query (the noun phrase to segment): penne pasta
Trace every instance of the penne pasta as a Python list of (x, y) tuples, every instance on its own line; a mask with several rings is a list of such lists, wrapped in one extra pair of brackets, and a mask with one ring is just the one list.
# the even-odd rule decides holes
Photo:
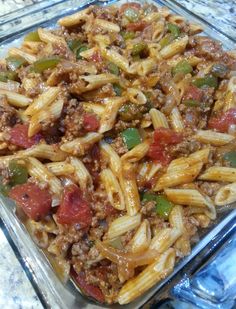
[(49, 171), (40, 161), (35, 158), (31, 157), (30, 156), (27, 160), (27, 166), (30, 176), (34, 177), (40, 181), (45, 182), (43, 183), (48, 183), (50, 189), (52, 193), (56, 195), (56, 196), (60, 196), (62, 192), (62, 186), (60, 180)]
[(47, 111), (43, 109), (38, 112), (39, 113), (34, 114), (30, 120), (28, 132), (28, 136), (31, 137), (38, 133), (42, 128), (44, 124), (49, 124), (59, 118), (62, 112), (63, 107), (64, 103), (62, 99), (59, 99), (54, 102), (48, 107)]
[(170, 114), (170, 117), (171, 125), (176, 132), (182, 132), (184, 130), (184, 126), (181, 115), (178, 108), (176, 107), (174, 108), (173, 108)]
[(128, 88), (127, 91), (126, 95), (127, 97), (132, 103), (140, 105), (144, 105), (147, 101), (147, 99), (143, 92), (141, 90), (134, 88)]
[(98, 27), (109, 32), (116, 32), (116, 33), (120, 32), (120, 27), (116, 24), (112, 22), (108, 21), (104, 19), (96, 18), (94, 22), (94, 26), (97, 27)]
[(236, 201), (236, 182), (229, 184), (224, 186), (220, 188), (215, 197), (215, 203), (217, 206), (221, 206), (233, 203)]
[(208, 218), (212, 219), (216, 218), (216, 211), (214, 205), (209, 197), (205, 196), (204, 196), (198, 191), (194, 189), (165, 189), (164, 191), (168, 199), (172, 202), (176, 204), (185, 205), (195, 207), (200, 207), (207, 208), (206, 210), (202, 210), (210, 217)]
[(142, 159), (147, 153), (149, 149), (150, 144), (151, 143), (147, 140), (136, 146), (131, 150), (126, 153), (121, 157), (121, 161), (124, 162), (126, 161), (130, 162), (134, 162), (133, 163), (138, 161)]
[(157, 258), (155, 262), (154, 262), (148, 266), (136, 277), (127, 281), (123, 286), (120, 291), (118, 297), (118, 301), (120, 305), (126, 304), (130, 302), (145, 292), (153, 286), (159, 281), (166, 277), (173, 269), (175, 261), (175, 253), (174, 249), (169, 249), (164, 253)]
[(116, 65), (122, 70), (128, 73), (129, 71), (129, 63), (127, 59), (122, 55), (121, 55), (116, 51), (112, 49), (102, 48), (101, 47), (101, 52), (103, 57), (107, 60), (114, 63)]
[(25, 115), (31, 116), (43, 109), (47, 108), (57, 97), (60, 92), (60, 88), (56, 87), (52, 87), (50, 88), (49, 88), (35, 99), (31, 105), (25, 110)]
[(182, 37), (175, 40), (171, 43), (165, 47), (160, 50), (160, 54), (162, 58), (167, 59), (175, 55), (184, 51), (188, 42), (188, 36), (186, 35)]
[(108, 98), (104, 100), (105, 106), (103, 114), (101, 115), (101, 119), (100, 124), (99, 133), (103, 133), (108, 131), (111, 130), (114, 125), (118, 111), (121, 106), (126, 100), (125, 98), (113, 97), (115, 98)]
[(136, 184), (135, 165), (132, 163), (126, 162), (122, 164), (121, 169), (121, 174), (119, 178), (122, 190), (124, 195), (127, 213), (129, 216), (133, 216), (137, 214), (140, 208), (140, 199), (138, 191), (137, 182)]
[(81, 11), (77, 12), (74, 14), (61, 18), (58, 22), (61, 26), (69, 27), (77, 25), (84, 21), (86, 21), (89, 17), (89, 8), (87, 8)]
[(199, 176), (199, 179), (204, 180), (216, 181), (229, 182), (236, 182), (236, 168), (227, 167), (219, 166), (213, 166), (209, 168), (203, 173), (203, 174)]
[(93, 182), (90, 174), (85, 166), (82, 161), (75, 157), (70, 157), (70, 163), (71, 165), (74, 169), (74, 174), (75, 178), (79, 185), (82, 190), (86, 190), (88, 187), (92, 187), (93, 186)]
[(177, 159), (173, 160), (172, 160), (167, 169), (168, 174), (169, 173), (179, 170), (187, 169), (189, 167), (199, 162), (206, 163), (208, 162), (208, 158), (210, 153), (210, 148), (205, 148), (191, 154), (187, 157), (181, 157)]
[[(157, 284), (172, 271), (175, 263), (191, 252), (191, 244), (203, 235), (201, 229), (216, 224), (216, 208), (225, 205), (219, 212), (223, 211), (231, 203), (236, 203), (236, 168), (233, 164), (235, 157), (236, 76), (233, 69), (236, 57), (236, 52), (227, 50), (210, 38), (196, 35), (202, 31), (201, 26), (193, 24), (184, 17), (172, 14), (169, 9), (141, 1), (135, 3), (122, 1), (121, 5), (91, 5), (81, 11), (75, 7), (74, 14), (60, 18), (59, 26), (48, 29), (40, 27), (17, 42), (0, 62), (0, 193), (10, 197), (17, 205), (18, 216), (38, 246), (42, 248), (51, 265), (61, 276), (64, 283), (71, 274), (74, 283), (83, 289), (83, 283), (87, 284), (83, 292), (96, 299), (103, 307), (129, 303)], [(209, 45), (218, 51), (210, 53)], [(137, 307), (138, 301), (127, 307)]]
[(68, 142), (65, 142), (65, 143), (61, 145), (60, 149), (73, 155), (77, 155), (79, 156), (84, 155), (87, 150), (95, 143), (99, 141), (102, 137), (103, 136), (99, 133), (91, 132), (93, 133), (87, 133), (84, 137), (80, 137)]
[(18, 48), (17, 48), (14, 47), (9, 50), (9, 55), (12, 56), (19, 56), (23, 58), (25, 60), (30, 64), (35, 63), (33, 62), (37, 61), (37, 57), (36, 56), (26, 52)]
[(146, 219), (145, 218), (137, 230), (135, 234), (131, 240), (128, 245), (130, 249), (130, 251), (135, 253), (140, 252), (142, 252), (149, 248), (149, 247), (151, 240), (151, 231), (149, 221)]
[(149, 248), (155, 250), (160, 253), (163, 253), (171, 247), (179, 237), (183, 234), (183, 230), (182, 230), (175, 228), (165, 228), (163, 229), (158, 231), (151, 241), (150, 246)]
[(83, 80), (88, 83), (83, 92), (89, 91), (97, 88), (108, 83), (115, 83), (119, 81), (119, 77), (113, 74), (107, 73), (103, 73), (101, 74), (95, 75), (81, 76), (79, 77)]
[(175, 205), (170, 213), (169, 217), (169, 221), (172, 227), (177, 229), (183, 232), (185, 230), (184, 223), (183, 214), (183, 210), (182, 206), (178, 205)]
[(126, 215), (118, 218), (113, 221), (109, 226), (109, 228), (106, 236), (107, 236), (108, 239), (113, 239), (126, 233), (127, 232), (132, 230), (136, 228), (140, 225), (141, 221), (141, 214), (136, 214), (138, 215), (132, 216)]
[(87, 102), (83, 102), (83, 108), (86, 109), (84, 110), (90, 112), (91, 111), (95, 113), (96, 114), (101, 117), (104, 112), (105, 109), (103, 105), (102, 104), (94, 103)]
[(66, 46), (67, 46), (65, 39), (59, 36), (54, 34), (47, 30), (42, 28), (38, 28), (38, 34), (40, 38), (40, 40), (46, 43), (59, 44)]
[(121, 188), (117, 179), (110, 169), (105, 169), (100, 173), (100, 177), (103, 184), (106, 190), (109, 202), (110, 202), (113, 207), (119, 210), (124, 210), (125, 208), (125, 202), (123, 194)]
[(223, 133), (221, 133), (209, 130), (198, 130), (196, 135), (193, 137), (197, 140), (203, 143), (210, 144), (215, 146), (219, 146), (224, 145), (232, 141), (235, 137), (231, 135)]
[(179, 169), (169, 172), (168, 172), (160, 177), (157, 182), (154, 188), (154, 191), (159, 191), (165, 188), (171, 187), (192, 182), (198, 175), (200, 172), (202, 168), (203, 164), (202, 162), (199, 162), (185, 169)]
[(8, 91), (6, 90), (0, 89), (0, 95), (6, 96), (9, 104), (14, 106), (17, 107), (24, 108), (22, 107), (27, 107), (32, 101), (33, 100), (21, 94), (19, 94), (15, 92)]
[(99, 144), (102, 152), (108, 158), (109, 162), (110, 170), (111, 168), (112, 172), (117, 176), (115, 177), (119, 177), (121, 172), (121, 160), (119, 156), (115, 151), (110, 145), (103, 141), (102, 140)]
[(156, 109), (152, 108), (149, 112), (150, 116), (151, 116), (152, 122), (154, 129), (156, 129), (160, 127), (169, 128), (168, 122), (167, 119), (163, 113)]
[(65, 176), (69, 174), (73, 174), (75, 170), (73, 166), (69, 163), (65, 162), (67, 161), (63, 161), (61, 162), (57, 162), (47, 163), (46, 166), (48, 170), (56, 176)]
[(21, 157), (33, 157), (43, 159), (47, 159), (51, 161), (58, 161), (65, 160), (67, 156), (67, 154), (59, 149), (59, 147), (55, 145), (49, 145), (41, 143), (24, 150), (18, 151), (16, 154), (16, 156)]

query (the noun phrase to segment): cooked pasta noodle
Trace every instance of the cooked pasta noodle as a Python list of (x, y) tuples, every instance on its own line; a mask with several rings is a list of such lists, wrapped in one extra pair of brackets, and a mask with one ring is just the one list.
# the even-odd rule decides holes
[(8, 51), (6, 58), (0, 60), (0, 193), (14, 200), (17, 205), (17, 213), (37, 245), (43, 249), (48, 260), (64, 282), (69, 279), (73, 280), (83, 293), (101, 303), (104, 308), (115, 303), (127, 304), (139, 297), (171, 273), (177, 260), (189, 254), (198, 231), (211, 225), (221, 207), (236, 202), (236, 101), (235, 52), (224, 51), (220, 43), (206, 36), (201, 36), (202, 27), (178, 15), (173, 15), (169, 9), (142, 2), (123, 2), (119, 6), (90, 6), (69, 16), (62, 17), (58, 22), (59, 28), (40, 28), (29, 34)]

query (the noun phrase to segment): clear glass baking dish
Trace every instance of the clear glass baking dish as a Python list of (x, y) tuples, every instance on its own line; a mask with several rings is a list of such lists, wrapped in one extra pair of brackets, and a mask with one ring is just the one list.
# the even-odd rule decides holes
[[(23, 225), (15, 214), (15, 204), (0, 195), (0, 216), (3, 221), (9, 236), (18, 250), (25, 269), (30, 273), (31, 282), (44, 306), (48, 308), (68, 308), (72, 309), (77, 308), (104, 308), (104, 305), (97, 304), (81, 294), (71, 281), (64, 286), (57, 277), (49, 263), (45, 255), (36, 245), (33, 241)], [(160, 282), (140, 298), (128, 305), (122, 306), (123, 308), (133, 308), (150, 307), (152, 302), (160, 301), (170, 297), (170, 288), (184, 276), (192, 276), (213, 253), (219, 249), (229, 233), (235, 228), (236, 214), (235, 205), (230, 205), (222, 208), (215, 222), (208, 228), (200, 232), (200, 241), (194, 246), (190, 255), (180, 261), (176, 266), (172, 274)], [(26, 33), (40, 26), (47, 27), (55, 27), (59, 17), (70, 14), (91, 4), (108, 5), (112, 3), (120, 4), (127, 1), (78, 0), (58, 1), (50, 1), (50, 4), (44, 4), (49, 1), (43, 1), (37, 4), (34, 8), (30, 7), (29, 10), (23, 10), (15, 12), (0, 20), (0, 58), (4, 56), (7, 51), (10, 47), (19, 45), (22, 38)], [(203, 26), (205, 34), (222, 42), (225, 49), (231, 49), (235, 48), (235, 42), (219, 31), (206, 21), (201, 20), (195, 15), (186, 10), (169, 0), (164, 1), (160, 0), (139, 2), (151, 2), (159, 6), (166, 6), (173, 12), (183, 16), (190, 21), (198, 23)], [(122, 307), (119, 305), (113, 305), (112, 308), (117, 308)], [(158, 304), (156, 308), (160, 308)]]

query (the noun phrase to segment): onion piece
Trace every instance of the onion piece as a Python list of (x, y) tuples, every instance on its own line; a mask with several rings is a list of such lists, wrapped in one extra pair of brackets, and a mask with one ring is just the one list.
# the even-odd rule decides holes
[(138, 266), (145, 265), (152, 263), (160, 254), (156, 250), (152, 250), (150, 249), (145, 252), (135, 253), (128, 253), (108, 246), (102, 242), (97, 240), (95, 244), (97, 249), (98, 249), (102, 256), (119, 265), (120, 266), (124, 266), (124, 268), (133, 269)]

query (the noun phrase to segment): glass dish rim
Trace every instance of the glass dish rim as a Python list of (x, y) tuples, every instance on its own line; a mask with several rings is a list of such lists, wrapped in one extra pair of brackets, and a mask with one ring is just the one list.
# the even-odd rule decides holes
[[(175, 273), (181, 269), (183, 264), (187, 264), (193, 257), (193, 251), (196, 254), (209, 243), (209, 235), (213, 235), (216, 236), (229, 220), (236, 217), (236, 211), (231, 211), (227, 216), (200, 241), (198, 245), (193, 248), (191, 254), (186, 259), (182, 259), (180, 263), (175, 268), (172, 274), (165, 279), (159, 285), (159, 283), (155, 286), (156, 290), (152, 292), (153, 288), (146, 292), (145, 295), (150, 295), (145, 297), (145, 301), (142, 305), (148, 301), (157, 291), (157, 287), (159, 287), (158, 289), (169, 281), (171, 276), (172, 278)], [(151, 0), (145, 2), (151, 2), (157, 5), (167, 6), (172, 10), (183, 13), (184, 10), (186, 17), (190, 20), (198, 21), (199, 23), (204, 25), (205, 29), (207, 28), (208, 32), (215, 34), (216, 32), (220, 39), (225, 39), (226, 45), (229, 46), (235, 42), (224, 34), (219, 32), (218, 29), (209, 29), (209, 24), (211, 28), (213, 26), (204, 20), (200, 21), (198, 16), (195, 16), (185, 8), (180, 8), (180, 5), (176, 4), (176, 1), (165, 0)], [(89, 5), (94, 4), (104, 4), (106, 5), (126, 2), (128, 1), (118, 0), (103, 1), (101, 0), (89, 0), (87, 1), (79, 1), (77, 9), (72, 8), (70, 13), (80, 10)], [(12, 36), (1, 42), (3, 46), (11, 43), (29, 31), (28, 27), (26, 30), (16, 32)], [(3, 220), (9, 234), (14, 243), (22, 256), (22, 250), (21, 246), (16, 239), (14, 240), (17, 236), (13, 236), (14, 233), (9, 226), (9, 222), (6, 222), (6, 216)], [(33, 280), (36, 286), (40, 289), (36, 276), (35, 272), (30, 265), (30, 261), (23, 257), (24, 260), (26, 265), (31, 272)], [(44, 21), (39, 24), (37, 23), (30, 26), (30, 29), (33, 29), (37, 27), (42, 24), (47, 25), (53, 21), (57, 20), (60, 16), (68, 15), (68, 11), (64, 14), (54, 16), (52, 20), (48, 21)], [(46, 305), (50, 307), (50, 301), (48, 298), (47, 293), (40, 291), (40, 294)], [(102, 308), (93, 303), (93, 308)], [(59, 296), (61, 294), (57, 291), (51, 291)], [(126, 306), (121, 306), (124, 308), (133, 308), (128, 305)], [(118, 304), (112, 307), (122, 308)], [(65, 1), (64, 4), (66, 4), (74, 1)], [(63, 2), (58, 2), (55, 6), (60, 4)], [(80, 6), (80, 5), (81, 2), (85, 3)], [(60, 303), (59, 305), (60, 309), (62, 307)], [(9, 203), (5, 201), (5, 205)], [(0, 205), (2, 201), (0, 198)], [(132, 306), (134, 303), (129, 304)]]

